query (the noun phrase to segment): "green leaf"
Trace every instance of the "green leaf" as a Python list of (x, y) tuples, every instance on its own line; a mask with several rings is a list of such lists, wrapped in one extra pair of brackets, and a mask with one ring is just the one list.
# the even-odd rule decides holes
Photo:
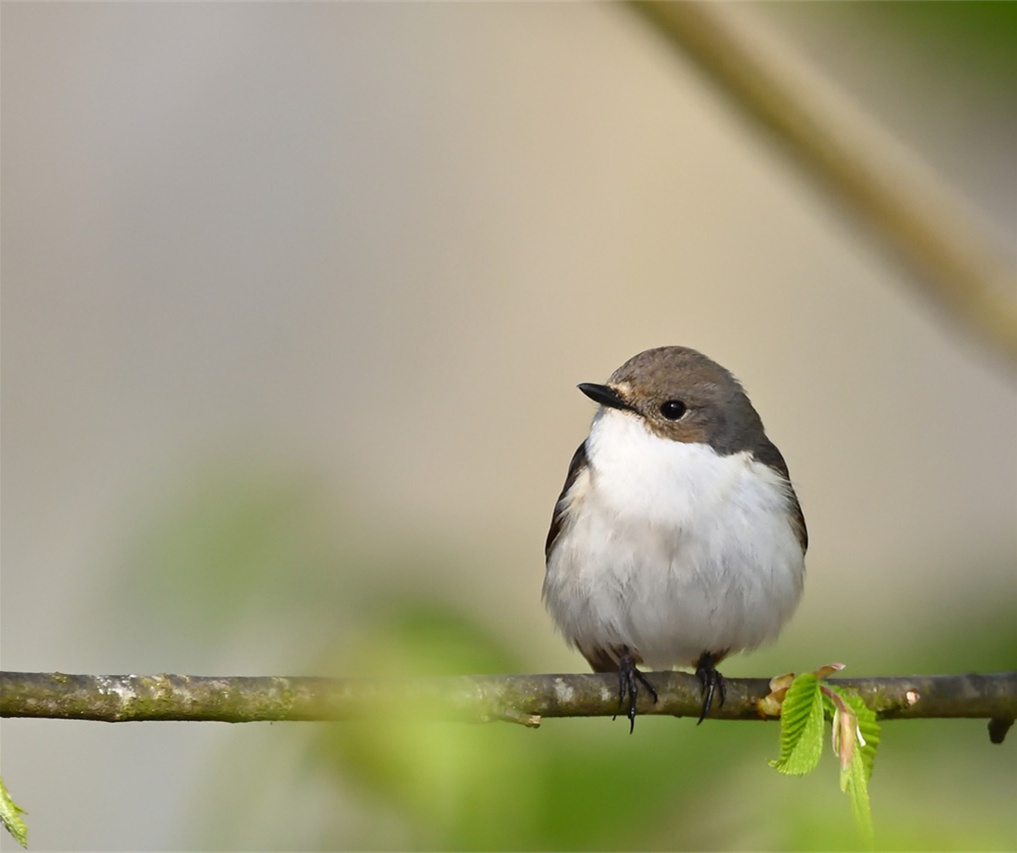
[(881, 728), (873, 711), (868, 707), (857, 693), (828, 685), (829, 689), (837, 693), (856, 715), (858, 723), (858, 728), (864, 743), (860, 745), (860, 751), (864, 765), (867, 781), (871, 776), (873, 768), (875, 753), (881, 739)]
[(881, 730), (874, 713), (856, 693), (837, 688), (829, 688), (835, 692), (856, 717), (857, 729), (855, 736), (860, 738), (851, 756), (850, 765), (841, 768), (840, 783), (841, 790), (849, 796), (853, 815), (859, 832), (866, 845), (871, 849), (874, 841), (874, 832), (868, 788), (868, 782), (872, 774), (875, 752), (880, 740)]
[(822, 752), (824, 720), (822, 697), (818, 678), (813, 673), (806, 673), (795, 678), (785, 696), (781, 711), (781, 749), (779, 758), (769, 763), (779, 771), (789, 775), (804, 775), (812, 771), (817, 765)]
[(22, 847), (27, 847), (27, 827), (20, 815), (26, 813), (24, 809), (20, 808), (11, 798), (1, 779), (0, 780), (0, 822)]
[(841, 770), (840, 781), (841, 790), (848, 794), (851, 803), (852, 811), (856, 825), (867, 847), (872, 849), (874, 841), (874, 833), (868, 789), (869, 772), (866, 768), (863, 750), (854, 750), (850, 766)]

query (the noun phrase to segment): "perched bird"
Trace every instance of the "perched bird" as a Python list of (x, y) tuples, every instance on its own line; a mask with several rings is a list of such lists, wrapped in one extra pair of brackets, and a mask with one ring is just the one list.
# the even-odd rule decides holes
[(712, 708), (715, 692), (723, 705), (725, 684), (716, 667), (726, 656), (773, 640), (795, 609), (802, 593), (808, 532), (782, 454), (766, 436), (762, 422), (739, 382), (729, 371), (695, 350), (673, 345), (640, 352), (616, 370), (605, 384), (579, 384), (578, 389), (599, 404), (588, 436), (574, 454), (547, 535), (543, 600), (561, 633), (585, 657), (595, 672), (618, 672), (620, 707), (626, 702), (632, 731), (639, 683), (656, 699), (656, 691), (637, 664), (660, 670), (678, 665), (694, 667), (704, 692), (700, 723)]

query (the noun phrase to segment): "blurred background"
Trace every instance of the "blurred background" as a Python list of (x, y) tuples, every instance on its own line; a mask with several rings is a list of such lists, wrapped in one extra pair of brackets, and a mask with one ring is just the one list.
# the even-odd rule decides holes
[[(725, 664), (725, 674), (767, 676), (841, 660), (850, 676), (1013, 669), (1017, 664), (1017, 387), (1011, 367), (917, 295), (906, 271), (636, 15), (617, 4), (4, 4), (2, 11), (2, 668), (36, 672), (332, 675), (584, 671), (585, 665), (555, 634), (540, 602), (544, 536), (568, 463), (594, 411), (575, 383), (604, 380), (626, 358), (647, 347), (682, 343), (702, 350), (740, 376), (789, 464), (812, 534), (805, 601), (777, 645)], [(3, 779), (28, 816), (32, 849), (446, 849), (847, 850), (859, 845), (831, 756), (809, 781), (779, 777), (765, 762), (778, 754), (777, 726), (641, 718), (632, 738), (621, 720), (548, 720), (537, 732), (505, 724), (128, 724), (3, 720)], [(1017, 256), (1016, 5), (907, 3), (731, 6), (855, 101), (963, 197), (977, 221)], [(1015, 743), (990, 746), (983, 721), (887, 722), (870, 789), (880, 849), (1013, 849), (1017, 844)]]

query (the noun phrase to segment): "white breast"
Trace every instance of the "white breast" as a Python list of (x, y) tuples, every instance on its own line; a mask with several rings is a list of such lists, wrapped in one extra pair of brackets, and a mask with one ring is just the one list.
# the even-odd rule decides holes
[(803, 552), (789, 517), (789, 487), (783, 477), (745, 452), (722, 457), (707, 445), (684, 443), (657, 437), (632, 413), (604, 409), (593, 425), (587, 444), (589, 468), (576, 479), (568, 494), (568, 517), (549, 557), (544, 587), (545, 603), (564, 636), (582, 651), (626, 647), (654, 669), (693, 664), (703, 652), (744, 651), (774, 638), (800, 599), (804, 570)]

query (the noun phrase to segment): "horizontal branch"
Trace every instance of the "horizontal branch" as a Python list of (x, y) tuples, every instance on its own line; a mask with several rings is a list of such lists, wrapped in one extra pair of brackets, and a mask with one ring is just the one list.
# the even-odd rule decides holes
[[(0, 717), (60, 718), (115, 722), (155, 720), (239, 722), (270, 721), (340, 721), (395, 713), (477, 722), (504, 720), (536, 727), (542, 718), (612, 716), (618, 712), (617, 678), (607, 674), (480, 675), (389, 680), (306, 677), (215, 677), (176, 675), (84, 675), (2, 672), (0, 676)], [(926, 718), (989, 718), (993, 740), (998, 743), (1017, 715), (1017, 672), (988, 674), (829, 679), (827, 683), (855, 690), (881, 719)], [(701, 688), (696, 676), (679, 672), (658, 672), (648, 674), (659, 695), (656, 703), (642, 690), (637, 707), (638, 713), (697, 718), (702, 704)], [(728, 678), (725, 703), (711, 711), (711, 719), (764, 720), (758, 704), (770, 691), (768, 679)]]

